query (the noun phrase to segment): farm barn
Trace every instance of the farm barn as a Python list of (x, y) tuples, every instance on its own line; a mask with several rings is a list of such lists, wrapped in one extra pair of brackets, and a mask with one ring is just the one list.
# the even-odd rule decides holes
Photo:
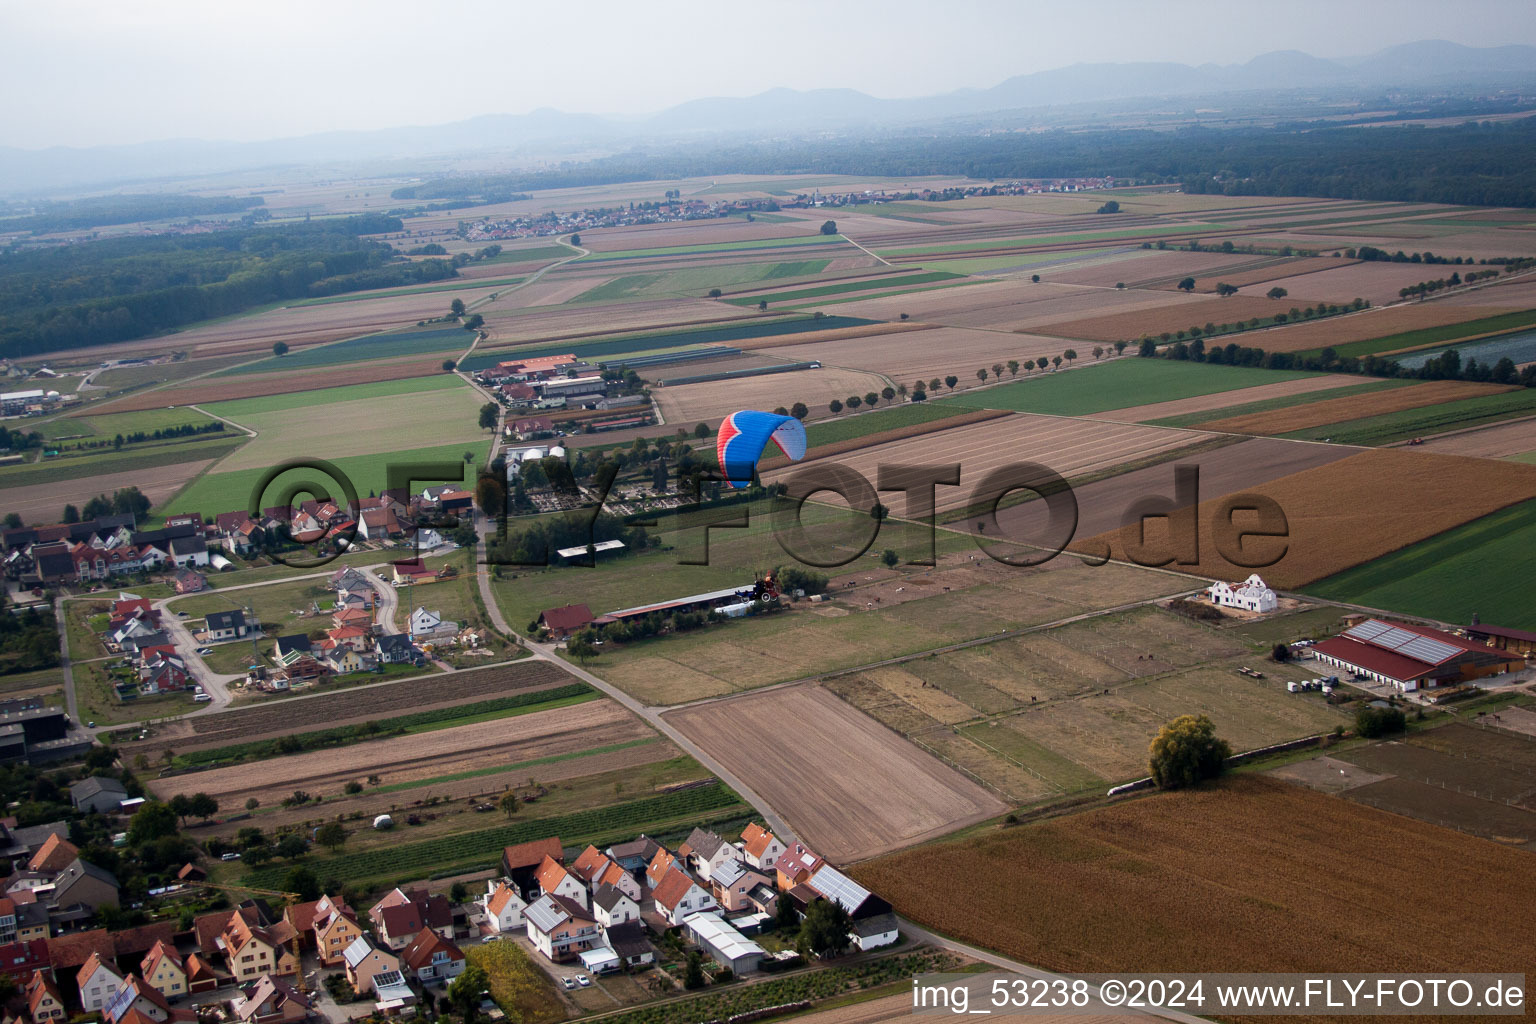
[(1311, 651), (1323, 663), (1360, 674), (1404, 692), (1455, 684), (1524, 668), (1524, 659), (1438, 630), (1368, 619), (1334, 637), (1318, 642)]
[(1481, 624), (1474, 613), (1472, 624), (1465, 629), (1466, 634), (1473, 640), (1481, 642), (1496, 649), (1529, 658), (1536, 658), (1536, 633), (1517, 629)]

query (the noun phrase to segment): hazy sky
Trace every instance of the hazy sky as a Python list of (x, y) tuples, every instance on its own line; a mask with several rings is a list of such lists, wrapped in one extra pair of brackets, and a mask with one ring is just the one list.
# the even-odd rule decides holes
[(1096, 0), (1091, 4), (1050, 0), (761, 0), (757, 2), (450, 0), (262, 0), (256, 4), (222, 0), (0, 0), (0, 144), (27, 148), (133, 142), (182, 137), (253, 140), (325, 131), (442, 123), (487, 113), (522, 113), (542, 107), (585, 112), (640, 114), (704, 95), (749, 95), (773, 87), (849, 87), (887, 98), (993, 86), (1006, 77), (1082, 62), (1144, 60), (1235, 63), (1272, 50), (1298, 49), (1323, 57), (1355, 55), (1427, 37), (1480, 46), (1536, 42), (1536, 5), (1529, 0), (1270, 0)]

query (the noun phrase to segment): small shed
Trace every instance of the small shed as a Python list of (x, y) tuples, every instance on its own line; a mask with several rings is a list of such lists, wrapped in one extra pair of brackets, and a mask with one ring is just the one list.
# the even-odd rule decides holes
[(587, 970), (595, 974), (621, 969), (622, 961), (612, 948), (603, 945), (590, 950), (584, 951), (579, 954), (580, 961)]

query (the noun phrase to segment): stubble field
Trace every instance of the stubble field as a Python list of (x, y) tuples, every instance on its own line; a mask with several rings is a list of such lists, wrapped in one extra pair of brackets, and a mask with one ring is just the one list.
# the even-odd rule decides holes
[(668, 721), (738, 775), (772, 806), (788, 808), (790, 823), (814, 850), (841, 865), (924, 840), (1004, 812), (1006, 805), (977, 785), (816, 686), (796, 686), (701, 705), (667, 714)]
[(1433, 381), (1369, 394), (1307, 402), (1289, 408), (1212, 420), (1199, 425), (1200, 429), (1236, 433), (1276, 435), (1336, 423), (1510, 391), (1514, 387), (1461, 381)]

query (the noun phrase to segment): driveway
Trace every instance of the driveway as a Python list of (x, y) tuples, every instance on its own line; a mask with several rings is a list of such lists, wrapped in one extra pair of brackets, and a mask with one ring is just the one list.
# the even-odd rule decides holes
[(399, 633), (396, 623), (398, 604), (398, 594), (392, 584), (382, 578), (370, 568), (363, 568), (358, 570), (375, 588), (378, 598), (375, 618), (385, 636)]

